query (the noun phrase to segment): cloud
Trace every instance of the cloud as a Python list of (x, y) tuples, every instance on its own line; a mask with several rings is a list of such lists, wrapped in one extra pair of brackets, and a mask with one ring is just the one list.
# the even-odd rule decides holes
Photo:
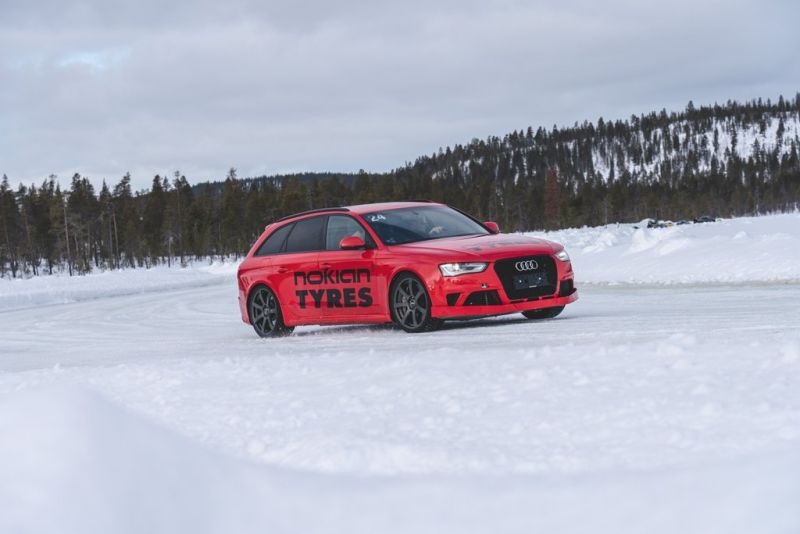
[(113, 181), (131, 170), (137, 186), (147, 186), (153, 174), (181, 169), (193, 181), (221, 178), (231, 165), (243, 175), (305, 170), (388, 170), (443, 146), (526, 127), (570, 124), (576, 120), (617, 117), (663, 108), (682, 108), (690, 98), (697, 103), (794, 94), (800, 87), (800, 37), (794, 29), (800, 8), (791, 1), (670, 2), (598, 1), (534, 2), (411, 1), (280, 2), (235, 1), (115, 2), (97, 0), (28, 2), (0, 0), (0, 171), (17, 180), (39, 180), (54, 172), (65, 178), (76, 172)]

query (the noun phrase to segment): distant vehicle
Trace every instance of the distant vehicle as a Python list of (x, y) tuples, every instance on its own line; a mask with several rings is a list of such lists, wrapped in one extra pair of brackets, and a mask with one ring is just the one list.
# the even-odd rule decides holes
[(645, 228), (651, 229), (658, 228), (666, 228), (678, 225), (691, 224), (691, 221), (683, 220), (675, 222), (668, 220), (659, 220), (648, 218), (641, 221), (633, 226), (634, 229)]
[(447, 205), (425, 202), (371, 204), (318, 210), (293, 215), (268, 225), (238, 269), (239, 302), (242, 321), (252, 325), (259, 336), (267, 337), (290, 333), (296, 325), (317, 324), (394, 323), (409, 333), (436, 330), (444, 320), (473, 318), (521, 312), (529, 319), (553, 318), (578, 297), (569, 256), (561, 244), (530, 237), (500, 234), (495, 222), (481, 222)]
[(704, 215), (699, 217), (694, 220), (695, 223), (703, 223), (716, 222), (716, 218), (706, 215)]
[(633, 228), (637, 229), (642, 228), (654, 228), (656, 223), (657, 222), (653, 219), (647, 218), (641, 221), (633, 226)]
[(675, 223), (677, 226), (684, 225), (692, 224), (692, 221), (686, 220), (680, 220)]

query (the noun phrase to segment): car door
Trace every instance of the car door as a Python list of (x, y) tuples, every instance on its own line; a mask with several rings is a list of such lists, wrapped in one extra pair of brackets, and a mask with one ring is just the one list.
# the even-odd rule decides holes
[(272, 257), (272, 274), (271, 279), (285, 314), (291, 323), (300, 322), (313, 322), (320, 316), (320, 308), (314, 304), (309, 292), (323, 282), (318, 263), (318, 254), (324, 247), (325, 216), (314, 216), (297, 220), (288, 234), (281, 253)]
[[(377, 251), (373, 240), (362, 224), (350, 215), (328, 215), (325, 236), (325, 249), (319, 253), (318, 259), (324, 282), (321, 292), (314, 295), (320, 298), (321, 316), (324, 322), (347, 322), (356, 318), (377, 314), (379, 301), (376, 297), (380, 286), (374, 262)], [(350, 236), (357, 236), (366, 242), (366, 249), (342, 250), (339, 245), (342, 239)]]

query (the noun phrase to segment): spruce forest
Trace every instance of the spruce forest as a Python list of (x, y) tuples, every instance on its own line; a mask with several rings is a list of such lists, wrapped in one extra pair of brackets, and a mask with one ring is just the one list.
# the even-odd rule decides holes
[(222, 182), (192, 184), (179, 171), (170, 176), (155, 176), (149, 190), (133, 191), (130, 175), (96, 189), (87, 177), (75, 174), (64, 188), (53, 175), (39, 183), (12, 188), (5, 174), (0, 185), (0, 277), (22, 277), (59, 272), (82, 274), (93, 270), (141, 267), (205, 258), (244, 255), (266, 224), (284, 215), (315, 208), (394, 200), (423, 199), (445, 202), (485, 220), (496, 220), (505, 232), (637, 221), (648, 217), (677, 220), (705, 216), (735, 216), (797, 209), (800, 202), (800, 93), (793, 98), (696, 107), (690, 102), (684, 111), (669, 113), (665, 110), (622, 120), (577, 123), (570, 128), (531, 128), (447, 148), (386, 173), (312, 173), (239, 179), (234, 168)]

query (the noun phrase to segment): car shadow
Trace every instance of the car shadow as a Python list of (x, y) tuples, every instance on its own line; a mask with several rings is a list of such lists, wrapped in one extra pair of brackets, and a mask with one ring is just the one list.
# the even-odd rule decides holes
[[(568, 319), (568, 317), (559, 317), (551, 319), (543, 319), (533, 320), (522, 317), (490, 317), (488, 318), (479, 318), (468, 320), (451, 320), (444, 323), (441, 328), (429, 334), (434, 335), (438, 332), (444, 332), (463, 329), (481, 328), (505, 325), (543, 323)], [(341, 333), (376, 332), (393, 332), (404, 333), (402, 329), (393, 324), (388, 324), (322, 326), (310, 331), (295, 331), (291, 337), (302, 337)]]

